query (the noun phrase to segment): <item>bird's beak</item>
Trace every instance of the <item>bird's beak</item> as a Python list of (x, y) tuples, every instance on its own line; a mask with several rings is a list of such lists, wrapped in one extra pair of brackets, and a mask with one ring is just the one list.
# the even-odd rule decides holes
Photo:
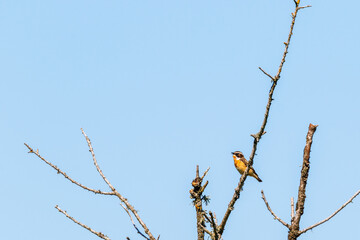
[(232, 152), (230, 153), (234, 155), (234, 152)]

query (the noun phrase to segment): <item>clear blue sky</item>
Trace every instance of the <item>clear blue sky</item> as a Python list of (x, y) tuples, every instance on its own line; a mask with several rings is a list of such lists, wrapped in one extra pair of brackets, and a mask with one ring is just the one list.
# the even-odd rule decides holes
[[(271, 81), (257, 69), (259, 65), (272, 74), (276, 73), (288, 33), (294, 4), (292, 0), (222, 1), (161, 1), (157, 0), (147, 1), (0, 1), (0, 85), (1, 169), (0, 179), (2, 192), (0, 200), (2, 239), (99, 239), (56, 212), (54, 206), (58, 205), (79, 220), (115, 239), (141, 239), (116, 199), (92, 194), (76, 187), (27, 151), (24, 142), (39, 150), (42, 155), (80, 182), (92, 188), (108, 190), (95, 169), (80, 129), (84, 129), (91, 139), (100, 165), (108, 178), (137, 209), (154, 234), (161, 234), (161, 239), (196, 239), (195, 214), (188, 192), (198, 163), (201, 170), (212, 167), (207, 177), (210, 182), (206, 192), (212, 199), (209, 208), (222, 218), (240, 176), (234, 168), (230, 152), (239, 149), (249, 156), (252, 144), (251, 134), (259, 131)], [(263, 183), (249, 178), (225, 230), (224, 239), (286, 239), (287, 230), (272, 218), (261, 199), (262, 188), (273, 210), (287, 222), (290, 217), (290, 197), (297, 194), (305, 137), (309, 122), (320, 125), (314, 137), (305, 211), (301, 227), (306, 227), (328, 216), (360, 189), (359, 161), (358, 152), (360, 143), (359, 44), (360, 31), (358, 13), (360, 3), (356, 0), (337, 2), (319, 0), (303, 2), (314, 6), (300, 12), (284, 70), (275, 94), (266, 134), (260, 143), (254, 165)], [(300, 239), (360, 239), (358, 217), (360, 213), (360, 198), (356, 200), (329, 222), (303, 235)]]

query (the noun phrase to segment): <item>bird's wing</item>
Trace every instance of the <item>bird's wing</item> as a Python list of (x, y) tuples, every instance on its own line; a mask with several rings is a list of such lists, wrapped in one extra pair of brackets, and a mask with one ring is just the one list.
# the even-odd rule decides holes
[[(248, 162), (244, 157), (239, 159), (244, 163), (246, 167), (248, 166)], [(250, 170), (251, 168), (254, 172), (256, 174), (255, 170), (251, 165)]]
[(248, 161), (243, 157), (239, 159), (246, 165), (247, 167), (248, 165)]

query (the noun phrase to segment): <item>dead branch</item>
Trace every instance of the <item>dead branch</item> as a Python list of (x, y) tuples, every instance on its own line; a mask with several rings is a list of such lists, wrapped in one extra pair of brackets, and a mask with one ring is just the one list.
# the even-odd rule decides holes
[(262, 192), (261, 190), (262, 198), (269, 211), (273, 216), (275, 220), (277, 220), (285, 226), (285, 227), (290, 228), (290, 225), (285, 222), (274, 213), (270, 207), (270, 206), (267, 201), (264, 194), (263, 189)]
[[(201, 176), (201, 182), (207, 174), (210, 169), (210, 166), (203, 174), (202, 178)], [(197, 169), (197, 174), (198, 172), (198, 167)]]
[(203, 232), (206, 232), (213, 240), (213, 233), (204, 226), (200, 224), (197, 226), (201, 228), (205, 231)]
[(133, 220), (133, 219), (128, 209), (121, 203), (120, 204), (129, 216), (132, 223), (134, 227), (137, 231), (137, 233), (141, 235), (143, 237), (148, 240), (151, 240), (145, 236), (137, 227)]
[(305, 233), (305, 232), (314, 228), (326, 222), (336, 215), (338, 213), (343, 209), (355, 198), (360, 194), (360, 190), (357, 192), (345, 203), (337, 210), (327, 218), (307, 228), (304, 228), (306, 229), (300, 231), (300, 234)]
[(275, 214), (271, 209), (266, 199), (263, 191), (261, 191), (263, 199), (268, 209), (273, 216), (277, 220), (289, 229), (288, 236), (288, 240), (295, 240), (302, 234), (328, 221), (348, 205), (355, 198), (360, 194), (360, 190), (354, 194), (351, 198), (332, 214), (327, 218), (315, 224), (300, 231), (299, 228), (301, 218), (304, 212), (304, 208), (306, 196), (306, 190), (308, 175), (310, 168), (310, 155), (313, 136), (316, 130), (318, 125), (314, 125), (310, 123), (308, 132), (306, 138), (306, 142), (304, 150), (302, 170), (301, 171), (300, 183), (298, 193), (298, 199), (296, 205), (296, 209), (294, 212), (294, 200), (292, 196), (291, 201), (291, 225), (287, 224), (278, 217)]
[(106, 240), (110, 240), (110, 238), (103, 234), (104, 233), (98, 232), (92, 229), (84, 224), (83, 224), (72, 217), (65, 211), (59, 208), (57, 204), (55, 207), (59, 212), (60, 212), (66, 216), (66, 217), (70, 219), (75, 223), (86, 229), (99, 237)]
[(307, 6), (298, 7), (299, 11), (301, 9), (312, 7), (311, 5), (307, 5)]
[(89, 150), (92, 156), (94, 164), (97, 170), (103, 179), (107, 184), (114, 194), (112, 195), (116, 195), (119, 199), (119, 200), (125, 204), (126, 208), (132, 212), (137, 220), (144, 230), (147, 235), (149, 236), (150, 240), (154, 240), (156, 239), (152, 234), (135, 209), (128, 201), (128, 200), (121, 195), (113, 186), (110, 182), (105, 176), (99, 166), (97, 162), (93, 148), (90, 140), (83, 130), (84, 129), (81, 129), (82, 133), (84, 136), (88, 144)]
[(210, 231), (206, 229), (205, 223), (205, 219), (204, 218), (206, 215), (202, 207), (203, 195), (203, 193), (208, 183), (208, 180), (202, 187), (202, 182), (204, 178), (208, 172), (210, 168), (207, 169), (204, 173), (202, 177), (199, 176), (199, 167), (197, 164), (196, 171), (196, 176), (192, 183), (193, 188), (188, 192), (190, 192), (190, 196), (193, 200), (193, 206), (194, 204), (196, 210), (197, 226), (198, 240), (204, 240), (204, 232), (208, 233), (211, 237), (212, 235)]
[(43, 161), (57, 171), (57, 173), (62, 175), (67, 179), (76, 185), (84, 189), (92, 192), (96, 194), (109, 195), (116, 195), (112, 192), (104, 192), (100, 190), (96, 190), (85, 186), (81, 184), (75, 180), (70, 177), (64, 172), (40, 155), (38, 150), (35, 152), (28, 144), (24, 143), (25, 146), (29, 149), (29, 153), (33, 153), (34, 154)]
[[(117, 197), (125, 205), (127, 210), (130, 210), (146, 233), (149, 237), (150, 240), (154, 240), (157, 238), (154, 238), (152, 234), (135, 209), (129, 202), (129, 201), (120, 194), (113, 186), (110, 182), (105, 176), (99, 166), (97, 162), (93, 148), (90, 140), (83, 130), (84, 129), (81, 129), (82, 133), (84, 136), (88, 144), (89, 148), (89, 152), (91, 153), (93, 160), (93, 162), (97, 170), (103, 179), (112, 191), (113, 192), (103, 192), (99, 190), (95, 190), (87, 187), (79, 183), (71, 178), (64, 172), (59, 169), (59, 168), (48, 161), (40, 155), (38, 150), (35, 152), (28, 144), (24, 143), (27, 148), (29, 149), (29, 153), (33, 153), (34, 154), (46, 163), (53, 168), (59, 173), (63, 175), (68, 180), (84, 189), (98, 194), (107, 195), (113, 195)], [(138, 231), (137, 227), (136, 228)]]
[(288, 37), (287, 42), (285, 42), (285, 47), (281, 61), (278, 70), (277, 74), (273, 77), (260, 68), (261, 71), (272, 79), (272, 85), (269, 92), (268, 102), (267, 103), (263, 121), (261, 126), (259, 132), (251, 135), (254, 138), (252, 150), (251, 154), (249, 158), (248, 166), (244, 173), (241, 177), (237, 187), (236, 188), (233, 196), (229, 203), (226, 211), (219, 227), (219, 234), (222, 235), (226, 224), (229, 217), (234, 208), (235, 203), (240, 196), (240, 192), (243, 186), (249, 172), (250, 168), (253, 164), (253, 163), (257, 148), (257, 144), (258, 144), (261, 138), (265, 133), (265, 128), (267, 124), (270, 109), (273, 99), (273, 94), (279, 79), (285, 62), (293, 31), (297, 14), (300, 8), (298, 7), (299, 1), (295, 5), (295, 11), (292, 15), (292, 20)]
[(82, 128), (81, 129), (82, 133), (84, 136), (88, 144), (89, 150), (92, 156), (93, 160), (93, 162), (97, 170), (103, 179), (112, 191), (115, 192), (115, 189), (107, 179), (102, 172), (97, 162), (92, 145), (90, 140)]
[(301, 173), (300, 183), (298, 193), (298, 197), (296, 205), (295, 216), (291, 222), (291, 225), (289, 230), (288, 239), (291, 240), (295, 240), (300, 235), (299, 231), (299, 227), (301, 216), (303, 215), (306, 196), (305, 192), (308, 178), (308, 175), (310, 167), (310, 152), (312, 143), (312, 139), (318, 125), (314, 125), (310, 123), (309, 125), (309, 129), (306, 138), (306, 144), (304, 149), (303, 162)]
[(260, 67), (258, 68), (267, 76), (274, 81), (274, 77), (269, 74), (266, 72)]
[(217, 223), (216, 216), (214, 216), (214, 215), (210, 210), (209, 214), (211, 218), (211, 221), (210, 222), (213, 229), (213, 238), (214, 240), (218, 240), (222, 237), (221, 236), (218, 232), (217, 227)]

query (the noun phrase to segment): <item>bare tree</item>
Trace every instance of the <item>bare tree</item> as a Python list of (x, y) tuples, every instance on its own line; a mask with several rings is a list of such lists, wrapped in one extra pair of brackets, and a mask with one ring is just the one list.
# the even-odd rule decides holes
[[(262, 136), (266, 133), (265, 129), (266, 127), (273, 98), (274, 91), (280, 78), (281, 73), (285, 62), (293, 33), (296, 18), (300, 10), (311, 7), (310, 5), (304, 6), (300, 6), (300, 0), (294, 0), (295, 8), (294, 12), (291, 14), (292, 18), (289, 34), (286, 42), (284, 42), (285, 47), (281, 61), (276, 75), (274, 76), (268, 73), (260, 67), (259, 68), (263, 73), (271, 79), (272, 83), (269, 93), (265, 112), (260, 129), (256, 134), (250, 134), (254, 139), (251, 154), (249, 158), (248, 165), (245, 171), (242, 175), (236, 188), (233, 196), (229, 203), (224, 216), (220, 224), (218, 226), (215, 214), (202, 209), (200, 201), (203, 197), (203, 192), (208, 183), (207, 181), (203, 187), (201, 184), (203, 178), (202, 176), (201, 181), (197, 181), (199, 174), (197, 165), (197, 173), (194, 181), (200, 183), (190, 190), (190, 191), (196, 211), (197, 219), (198, 240), (204, 240), (204, 233), (206, 233), (214, 240), (221, 239), (227, 222), (236, 202), (240, 196), (240, 192), (243, 188), (246, 179), (253, 164), (258, 144)], [(329, 217), (303, 230), (299, 230), (300, 219), (303, 214), (306, 195), (305, 192), (310, 164), (309, 160), (313, 134), (315, 133), (317, 125), (310, 124), (306, 144), (304, 151), (304, 159), (298, 194), (298, 200), (296, 206), (296, 213), (292, 210), (291, 217), (291, 223), (290, 225), (275, 215), (275, 214), (271, 209), (262, 190), (262, 197), (268, 209), (273, 216), (277, 220), (289, 229), (288, 240), (296, 240), (301, 234), (329, 220), (334, 216), (356, 197), (360, 192), (360, 190), (346, 203)], [(206, 228), (205, 219), (210, 224), (211, 230)], [(292, 208), (294, 207), (292, 198)], [(200, 218), (201, 212), (203, 216)], [(205, 177), (207, 171), (204, 174)]]
[[(279, 80), (286, 58), (293, 33), (296, 18), (300, 10), (310, 7), (311, 6), (300, 6), (300, 0), (293, 0), (295, 5), (295, 9), (291, 16), (292, 16), (289, 34), (286, 42), (284, 42), (285, 47), (276, 75), (272, 75), (268, 73), (260, 67), (259, 68), (266, 76), (270, 78), (272, 84), (269, 91), (264, 117), (262, 123), (258, 132), (250, 135), (253, 137), (253, 144), (252, 149), (246, 169), (242, 175), (226, 209), (224, 216), (219, 223), (215, 212), (205, 210), (203, 203), (207, 204), (209, 199), (204, 193), (209, 182), (202, 183), (209, 170), (209, 167), (200, 178), (199, 166), (196, 166), (196, 176), (192, 183), (193, 188), (189, 190), (196, 213), (197, 240), (203, 240), (207, 234), (212, 240), (220, 240), (225, 230), (225, 227), (243, 188), (246, 179), (253, 164), (259, 142), (264, 134), (268, 120), (274, 92)], [(291, 199), (291, 223), (289, 224), (284, 221), (272, 211), (263, 191), (261, 191), (262, 197), (267, 208), (274, 218), (282, 224), (288, 229), (288, 240), (295, 240), (302, 234), (328, 221), (349, 204), (356, 196), (360, 194), (360, 190), (353, 195), (352, 197), (330, 216), (319, 222), (300, 231), (300, 221), (304, 212), (306, 195), (305, 194), (310, 166), (310, 152), (314, 134), (318, 125), (310, 124), (306, 139), (306, 144), (304, 149), (303, 162), (296, 206), (294, 208), (294, 198)], [(117, 191), (104, 174), (99, 166), (90, 140), (82, 128), (81, 130), (89, 147), (89, 152), (91, 153), (94, 165), (101, 177), (110, 189), (109, 192), (94, 189), (86, 186), (80, 183), (69, 176), (63, 171), (40, 155), (39, 150), (35, 150), (25, 143), (25, 146), (29, 149), (29, 153), (35, 154), (40, 159), (50, 166), (72, 183), (82, 188), (95, 194), (110, 196), (114, 196), (118, 198), (122, 207), (128, 215), (135, 229), (140, 236), (146, 239), (151, 240), (159, 239), (160, 235), (156, 238), (141, 218), (134, 206), (121, 194)], [(102, 232), (97, 231), (82, 223), (73, 217), (56, 205), (55, 208), (75, 223), (99, 237), (103, 239), (109, 240), (110, 238)], [(206, 226), (209, 225), (210, 229)], [(137, 225), (140, 225), (139, 229)]]

